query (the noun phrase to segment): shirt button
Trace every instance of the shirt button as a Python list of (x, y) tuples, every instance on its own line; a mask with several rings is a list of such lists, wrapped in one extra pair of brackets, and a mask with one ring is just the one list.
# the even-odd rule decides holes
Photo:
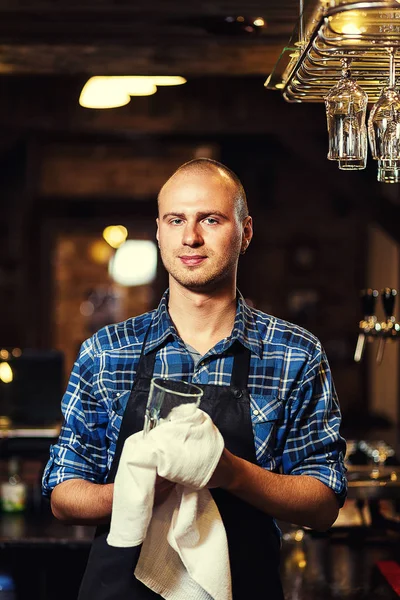
[(242, 396), (243, 395), (241, 390), (239, 389), (235, 389), (233, 392), (234, 397), (238, 399), (240, 399)]
[(259, 414), (259, 411), (257, 410), (253, 410), (253, 415), (255, 415), (255, 416)]
[(116, 394), (117, 398), (118, 397), (121, 395), (118, 391)]

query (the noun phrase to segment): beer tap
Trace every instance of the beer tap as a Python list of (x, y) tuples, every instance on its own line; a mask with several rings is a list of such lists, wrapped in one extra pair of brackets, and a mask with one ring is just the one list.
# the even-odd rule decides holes
[(371, 289), (369, 288), (361, 291), (361, 299), (362, 309), (364, 317), (359, 323), (359, 333), (354, 358), (354, 362), (360, 362), (364, 352), (366, 340), (372, 340), (377, 334), (381, 327), (381, 325), (377, 322), (377, 318), (375, 314), (375, 309), (376, 299), (379, 295), (377, 290)]
[(382, 290), (381, 295), (383, 307), (386, 319), (380, 323), (381, 328), (380, 337), (376, 360), (378, 364), (381, 364), (383, 358), (385, 347), (387, 340), (394, 340), (400, 336), (400, 324), (396, 322), (396, 318), (394, 316), (394, 309), (397, 292), (396, 289), (386, 287)]

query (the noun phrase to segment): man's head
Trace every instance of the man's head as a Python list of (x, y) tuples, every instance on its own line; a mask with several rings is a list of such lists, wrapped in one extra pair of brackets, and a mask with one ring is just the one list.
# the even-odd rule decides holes
[(170, 285), (177, 284), (193, 291), (211, 291), (222, 286), (231, 287), (236, 284), (236, 273), (239, 254), (245, 251), (252, 237), (252, 220), (248, 215), (246, 197), (241, 182), (232, 171), (220, 163), (207, 159), (196, 159), (181, 166), (164, 185), (160, 192), (158, 200), (159, 214), (157, 236), (163, 262), (170, 276)]
[(231, 169), (219, 162), (208, 158), (198, 158), (187, 162), (180, 166), (167, 181), (161, 189), (158, 198), (158, 204), (165, 188), (178, 177), (182, 175), (199, 174), (199, 175), (220, 177), (221, 181), (231, 185), (237, 213), (239, 220), (242, 221), (248, 216), (248, 208), (246, 194), (242, 184), (239, 178)]

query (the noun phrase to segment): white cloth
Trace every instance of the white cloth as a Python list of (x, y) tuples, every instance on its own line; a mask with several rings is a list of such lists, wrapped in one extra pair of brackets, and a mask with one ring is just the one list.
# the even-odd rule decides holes
[[(172, 600), (231, 600), (232, 596), (228, 548), (225, 530), (215, 502), (206, 486), (219, 462), (224, 446), (223, 438), (208, 415), (193, 405), (184, 405), (174, 409), (171, 420), (155, 428), (144, 437), (142, 431), (131, 436), (125, 442), (115, 480), (113, 506), (110, 530), (107, 541), (111, 546), (130, 547), (143, 543), (138, 564), (135, 571), (136, 577), (151, 589), (165, 598)], [(167, 500), (153, 509), (155, 480), (157, 474), (177, 484)]]

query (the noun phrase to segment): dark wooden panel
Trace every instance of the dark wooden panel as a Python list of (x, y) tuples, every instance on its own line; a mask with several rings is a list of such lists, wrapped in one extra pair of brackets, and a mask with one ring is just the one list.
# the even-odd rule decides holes
[(71, 74), (82, 73), (108, 75), (165, 75), (222, 75), (268, 75), (280, 53), (281, 46), (270, 46), (266, 44), (240, 44), (236, 41), (205, 40), (198, 44), (178, 42), (168, 45), (157, 42), (153, 45), (138, 46), (134, 48), (110, 44), (98, 46), (82, 45), (46, 45), (42, 44), (28, 45), (0, 45), (0, 74), (37, 74), (44, 73)]
[[(236, 1), (191, 3), (180, 0), (165, 2), (158, 0), (143, 3), (107, 0), (89, 2), (40, 0), (30, 2), (7, 0), (0, 3), (0, 73), (51, 73), (136, 74), (218, 74), (222, 75), (267, 74), (272, 70), (281, 49), (290, 37), (298, 16), (298, 3), (294, 0), (274, 1), (273, 3)], [(224, 20), (227, 16), (241, 16), (252, 18), (262, 15), (267, 25), (252, 31), (228, 26)]]
[(32, 3), (25, 0), (1, 0), (0, 11), (9, 12), (30, 13), (34, 11), (38, 13), (76, 12), (80, 13), (88, 11), (99, 13), (106, 11), (121, 12), (129, 12), (133, 14), (141, 14), (145, 12), (153, 14), (167, 14), (171, 15), (182, 14), (250, 14), (254, 15), (273, 14), (284, 12), (297, 14), (299, 4), (298, 0), (275, 0), (271, 1), (259, 0), (250, 1), (246, 0), (206, 0), (191, 3), (184, 0), (150, 0), (145, 3), (128, 0), (120, 0), (116, 2), (112, 0), (36, 0)]

